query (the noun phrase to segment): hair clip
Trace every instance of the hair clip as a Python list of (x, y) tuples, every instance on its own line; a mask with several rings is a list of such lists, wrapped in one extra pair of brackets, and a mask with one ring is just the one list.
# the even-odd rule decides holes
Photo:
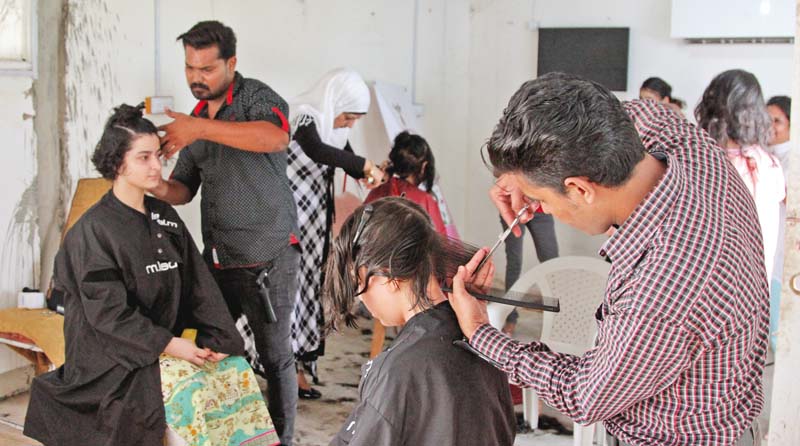
[(354, 248), (356, 246), (360, 236), (363, 230), (373, 211), (373, 208), (371, 204), (368, 204), (364, 206), (356, 231), (352, 243)]

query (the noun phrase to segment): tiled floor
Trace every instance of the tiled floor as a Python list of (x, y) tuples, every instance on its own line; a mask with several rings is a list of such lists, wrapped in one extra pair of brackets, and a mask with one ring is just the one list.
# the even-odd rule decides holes
[[(321, 377), (324, 382), (318, 388), (323, 394), (323, 399), (312, 401), (301, 400), (299, 404), (295, 446), (327, 445), (330, 439), (340, 428), (343, 422), (356, 402), (360, 367), (365, 360), (371, 337), (356, 330), (347, 330), (340, 334), (334, 334), (328, 340), (326, 356), (319, 363)], [(38, 443), (23, 436), (20, 430), (24, 420), (24, 414), (27, 406), (28, 394), (23, 394), (0, 402), (0, 445), (9, 446), (38, 445)], [(547, 432), (536, 431), (532, 433), (518, 435), (515, 446), (570, 446), (573, 440), (571, 436), (560, 436)], [(537, 336), (542, 317), (537, 313), (522, 311), (516, 336), (526, 340)], [(571, 427), (570, 421), (546, 407), (545, 414), (558, 416), (564, 425)]]

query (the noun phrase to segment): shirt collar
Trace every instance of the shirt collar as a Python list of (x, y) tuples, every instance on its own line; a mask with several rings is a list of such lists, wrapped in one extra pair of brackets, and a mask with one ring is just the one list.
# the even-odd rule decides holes
[[(232, 105), (234, 98), (239, 92), (241, 88), (242, 81), (242, 76), (237, 72), (235, 72), (234, 79), (229, 85), (226, 93), (225, 100), (225, 106), (229, 106)], [(192, 114), (194, 116), (200, 116), (207, 108), (208, 100), (200, 100), (193, 109)]]
[(667, 164), (667, 168), (660, 182), (650, 191), (627, 219), (622, 223), (614, 234), (604, 243), (599, 252), (601, 256), (608, 257), (615, 266), (623, 268), (636, 262), (646, 249), (655, 235), (659, 232), (661, 225), (668, 217), (679, 195), (686, 192), (684, 186), (685, 176), (678, 161), (673, 155), (663, 152), (650, 153), (664, 159)]

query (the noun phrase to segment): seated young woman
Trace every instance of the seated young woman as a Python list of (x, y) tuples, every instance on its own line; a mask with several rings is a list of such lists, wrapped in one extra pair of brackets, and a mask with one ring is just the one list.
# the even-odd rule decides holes
[(404, 326), (390, 348), (363, 366), (359, 389), (360, 401), (330, 445), (436, 445), (513, 445), (515, 433), (514, 414), (506, 375), (478, 357), (453, 343), (463, 338), (455, 315), (439, 284), (455, 274), (458, 266), (469, 262), (477, 250), (442, 236), (436, 232), (426, 212), (418, 205), (404, 198), (388, 197), (361, 206), (347, 219), (333, 245), (326, 271), (323, 293), (329, 312), (329, 323), (333, 329), (343, 322), (353, 327), (356, 318), (352, 313), (357, 297), (384, 326)]
[[(115, 109), (91, 158), (101, 176), (113, 181), (113, 188), (82, 216), (67, 235), (55, 259), (54, 286), (65, 294), (64, 332), (67, 358), (62, 367), (33, 380), (24, 433), (48, 445), (149, 445), (178, 444), (204, 445), (237, 444), (257, 437), (262, 445), (279, 443), (253, 373), (242, 356), (244, 345), (219, 291), (183, 222), (171, 206), (144, 194), (161, 179), (160, 145), (156, 127), (142, 116), (141, 108), (123, 105)], [(194, 339), (181, 337), (185, 329), (194, 329)]]
[[(432, 192), (436, 177), (435, 160), (433, 153), (428, 143), (423, 137), (403, 131), (395, 137), (388, 161), (385, 166), (386, 173), (389, 177), (388, 181), (372, 190), (365, 200), (365, 204), (384, 197), (403, 197), (420, 205), (428, 214), (437, 232), (447, 236), (447, 232), (441, 211)], [(425, 187), (424, 192), (419, 186)]]

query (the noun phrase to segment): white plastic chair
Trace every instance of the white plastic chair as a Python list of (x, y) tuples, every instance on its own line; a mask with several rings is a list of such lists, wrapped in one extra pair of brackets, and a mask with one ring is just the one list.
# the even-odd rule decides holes
[[(594, 345), (597, 327), (595, 319), (595, 311), (602, 301), (610, 268), (608, 263), (595, 258), (575, 256), (566, 256), (553, 259), (536, 266), (521, 276), (508, 291), (526, 292), (537, 285), (542, 295), (559, 299), (560, 313), (544, 312), (540, 341), (547, 345), (553, 351), (575, 355), (581, 355)], [(575, 423), (574, 432), (574, 446), (591, 446), (597, 433), (600, 439), (597, 444), (603, 445), (605, 434), (601, 424), (585, 426)], [(523, 389), (523, 415), (534, 429), (538, 420), (538, 399), (533, 389)], [(506, 305), (490, 303), (488, 307), (490, 322), (494, 327), (500, 329), (513, 308)]]

